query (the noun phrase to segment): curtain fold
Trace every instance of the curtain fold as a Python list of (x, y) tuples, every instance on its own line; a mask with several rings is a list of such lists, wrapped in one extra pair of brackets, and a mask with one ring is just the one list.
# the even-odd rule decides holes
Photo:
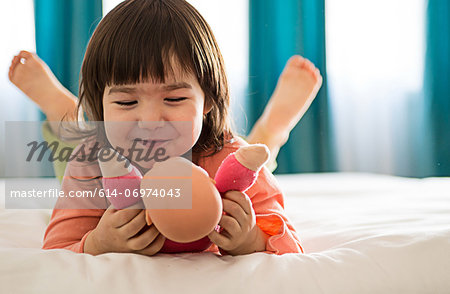
[(431, 139), (431, 160), (430, 165), (431, 175), (436, 176), (450, 176), (450, 0), (428, 0), (426, 15), (426, 35), (427, 39), (426, 44), (425, 81), (426, 116), (429, 120), (430, 133)]
[(312, 61), (321, 72), (323, 79), (323, 85), (317, 97), (305, 115), (291, 133), (288, 143), (281, 149), (277, 160), (278, 164), (277, 173), (316, 172), (335, 171), (335, 165), (332, 144), (332, 137), (330, 125), (330, 115), (327, 88), (325, 49), (325, 5), (324, 0), (249, 0), (249, 36), (250, 40), (249, 49), (249, 81), (248, 114), (249, 124), (253, 125), (261, 114), (276, 85), (277, 80), (288, 58), (295, 54), (299, 54)]
[(74, 95), (78, 96), (78, 79), (84, 54), (88, 41), (96, 26), (101, 19), (102, 15), (102, 0), (34, 0), (35, 14), (36, 51), (38, 56), (46, 62), (62, 84), (71, 91)]

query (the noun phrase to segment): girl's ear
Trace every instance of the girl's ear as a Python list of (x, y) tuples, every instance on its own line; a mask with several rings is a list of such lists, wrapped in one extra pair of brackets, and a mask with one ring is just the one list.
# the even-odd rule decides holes
[(209, 104), (209, 101), (205, 99), (203, 114), (205, 115), (211, 111), (212, 110), (212, 106), (210, 102)]

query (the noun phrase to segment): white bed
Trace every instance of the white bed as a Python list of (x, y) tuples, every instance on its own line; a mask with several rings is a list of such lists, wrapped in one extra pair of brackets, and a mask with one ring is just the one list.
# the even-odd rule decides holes
[[(51, 210), (0, 210), (0, 293), (233, 293), (450, 293), (450, 178), (411, 179), (371, 174), (340, 173), (334, 174), (308, 174), (277, 177), (286, 196), (286, 210), (302, 240), (305, 254), (289, 254), (278, 256), (260, 253), (236, 257), (220, 257), (210, 253), (165, 255), (150, 257), (128, 254), (106, 254), (96, 257), (85, 254), (77, 254), (64, 250), (53, 250), (45, 251), (40, 249), (44, 231), (50, 217)], [(4, 181), (0, 181), (0, 201), (4, 201)]]

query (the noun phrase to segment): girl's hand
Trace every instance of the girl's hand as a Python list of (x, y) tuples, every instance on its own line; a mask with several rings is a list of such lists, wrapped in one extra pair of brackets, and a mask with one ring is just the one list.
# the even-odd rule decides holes
[[(129, 208), (120, 210), (114, 209), (112, 204), (104, 213), (97, 226), (88, 236), (85, 241), (84, 252), (94, 255), (110, 252), (137, 253), (150, 256), (155, 254), (160, 251), (165, 241), (165, 237), (152, 225), (142, 233), (141, 230), (147, 225), (145, 219), (145, 210)], [(140, 206), (137, 203), (136, 207)]]
[(221, 249), (232, 255), (248, 254), (249, 253), (265, 250), (265, 239), (263, 238), (263, 234), (256, 224), (256, 219), (250, 198), (244, 193), (237, 191), (229, 191), (223, 194), (223, 210), (228, 214), (222, 216), (219, 224), (224, 230), (220, 233), (214, 230), (208, 236), (212, 242), (216, 244)]

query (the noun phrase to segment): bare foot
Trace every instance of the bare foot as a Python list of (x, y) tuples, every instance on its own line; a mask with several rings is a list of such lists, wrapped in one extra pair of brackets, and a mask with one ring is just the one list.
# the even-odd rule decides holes
[(58, 122), (66, 115), (66, 119), (70, 121), (76, 120), (76, 111), (77, 99), (72, 93), (62, 86), (46, 64), (35, 54), (27, 51), (20, 51), (18, 55), (13, 58), (8, 74), (10, 81), (37, 104), (47, 117), (47, 120)]
[(275, 160), (281, 146), (285, 144), (289, 137), (289, 133), (296, 125), (307, 110), (316, 96), (322, 84), (322, 77), (318, 69), (308, 60), (298, 55), (295, 55), (289, 59), (278, 81), (276, 88), (265, 109), (263, 114), (258, 120), (247, 138), (249, 143), (262, 143), (268, 146), (271, 153), (271, 161)]

